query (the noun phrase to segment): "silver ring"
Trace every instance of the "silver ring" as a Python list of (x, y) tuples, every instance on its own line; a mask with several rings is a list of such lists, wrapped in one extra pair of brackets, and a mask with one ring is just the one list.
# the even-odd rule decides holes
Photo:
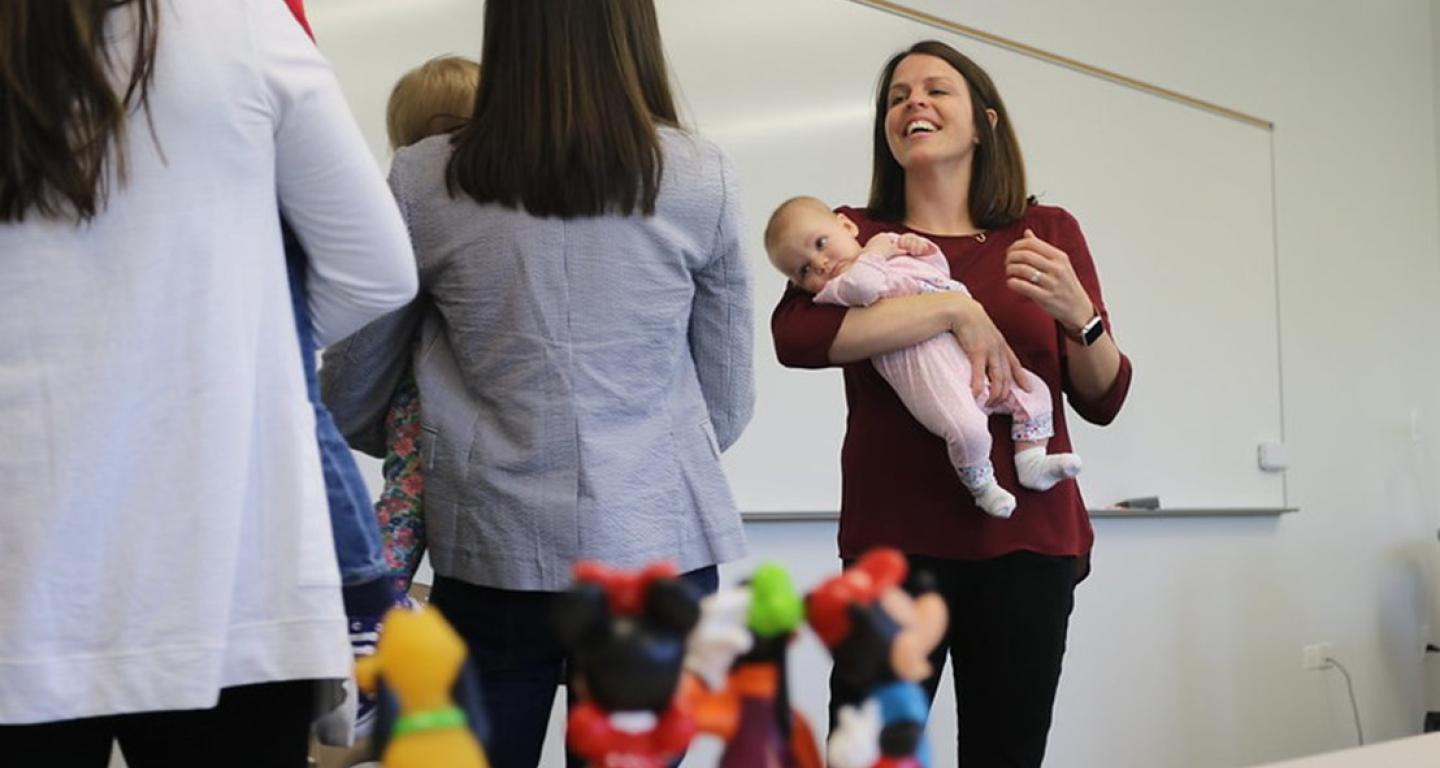
[(1033, 269), (1029, 277), (1029, 281), (1033, 284), (1038, 284), (1040, 280), (1041, 274), (1040, 270)]

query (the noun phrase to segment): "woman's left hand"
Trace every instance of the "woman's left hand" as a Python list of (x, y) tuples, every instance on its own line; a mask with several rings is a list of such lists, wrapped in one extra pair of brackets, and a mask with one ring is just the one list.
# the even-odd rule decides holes
[(1023, 237), (1009, 246), (1006, 256), (1007, 285), (1012, 290), (1036, 302), (1068, 331), (1077, 331), (1095, 315), (1093, 304), (1077, 277), (1066, 253), (1038, 237), (1031, 229), (1026, 229)]

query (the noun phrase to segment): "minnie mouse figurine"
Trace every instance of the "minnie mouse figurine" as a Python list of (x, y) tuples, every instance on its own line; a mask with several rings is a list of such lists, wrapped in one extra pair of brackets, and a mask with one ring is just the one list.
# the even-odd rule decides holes
[(678, 703), (677, 693), (685, 654), (685, 639), (700, 618), (699, 595), (668, 562), (653, 564), (640, 571), (618, 571), (590, 561), (574, 566), (575, 585), (557, 601), (553, 621), (560, 640), (572, 656), (572, 683), (581, 700), (570, 711), (567, 743), (571, 750), (595, 766), (633, 768), (662, 768), (684, 753), (697, 729), (691, 717)]
[(806, 597), (807, 618), (812, 628), (831, 651), (840, 687), (861, 693), (859, 700), (842, 702), (827, 748), (831, 768), (931, 768), (931, 757), (924, 730), (929, 707), (927, 698), (918, 684), (932, 673), (928, 657), (944, 636), (948, 614), (943, 600), (923, 578), (914, 580), (915, 597), (902, 589), (909, 568), (903, 555), (894, 549), (882, 548), (871, 551), (837, 577), (828, 580)]

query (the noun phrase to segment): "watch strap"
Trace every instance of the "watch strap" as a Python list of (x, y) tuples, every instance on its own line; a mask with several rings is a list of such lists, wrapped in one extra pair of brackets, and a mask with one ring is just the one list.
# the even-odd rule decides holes
[(1100, 339), (1105, 332), (1103, 317), (1098, 313), (1081, 329), (1080, 336), (1080, 343), (1087, 347), (1092, 345)]
[(1063, 331), (1067, 337), (1083, 346), (1089, 346), (1096, 343), (1105, 331), (1103, 317), (1097, 312), (1094, 316), (1077, 330), (1073, 331), (1062, 326)]

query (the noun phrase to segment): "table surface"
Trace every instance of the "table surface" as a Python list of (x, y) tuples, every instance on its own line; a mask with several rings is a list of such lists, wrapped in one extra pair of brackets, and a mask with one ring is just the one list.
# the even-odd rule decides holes
[(1440, 732), (1404, 738), (1295, 760), (1270, 764), (1262, 768), (1378, 768), (1435, 768), (1440, 765)]

